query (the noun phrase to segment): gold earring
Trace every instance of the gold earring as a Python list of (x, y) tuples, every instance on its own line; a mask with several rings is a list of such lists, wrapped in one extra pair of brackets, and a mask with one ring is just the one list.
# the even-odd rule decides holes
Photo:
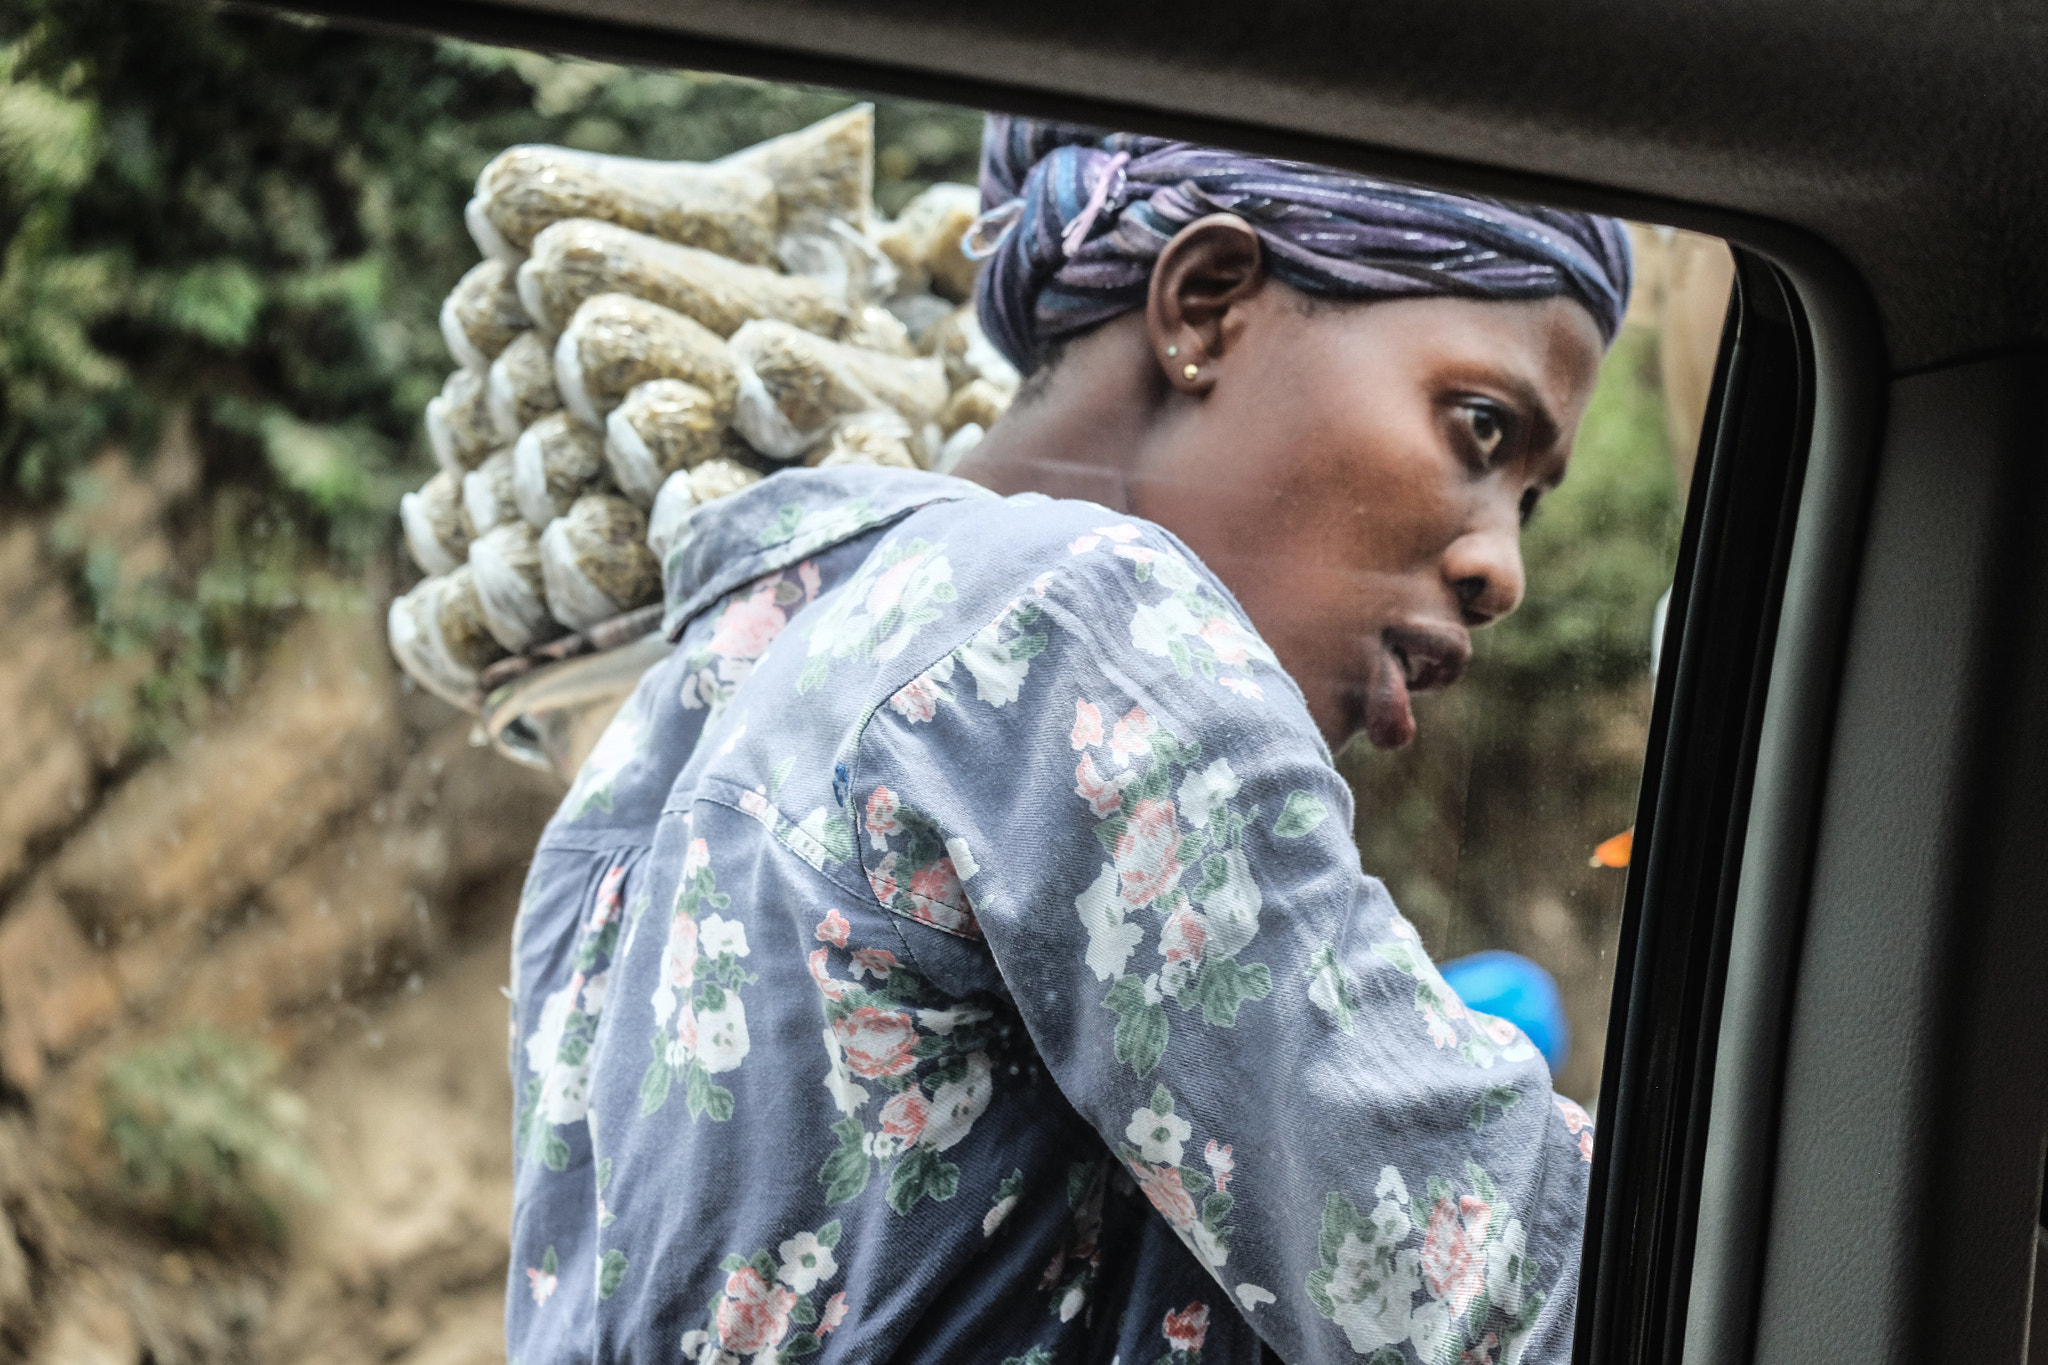
[(1185, 379), (1191, 381), (1196, 379), (1199, 374), (1199, 367), (1192, 362), (1183, 367), (1183, 375)]
[(1165, 355), (1170, 359), (1177, 357), (1179, 353), (1179, 349), (1177, 345), (1169, 345), (1166, 349)]

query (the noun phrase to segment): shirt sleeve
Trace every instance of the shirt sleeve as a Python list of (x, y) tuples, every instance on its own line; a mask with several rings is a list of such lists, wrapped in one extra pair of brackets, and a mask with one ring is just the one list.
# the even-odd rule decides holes
[(1562, 1361), (1569, 1357), (1592, 1132), (1583, 1110), (1553, 1093), (1542, 1056), (1510, 1023), (1465, 1009), (1378, 881), (1363, 874), (1352, 838), (1352, 804), (1298, 693), (1222, 591), (1160, 531), (1125, 525), (1080, 538), (1000, 615), (880, 704), (858, 743), (848, 782), (862, 864), (880, 904), (939, 933), (984, 941), (1050, 1071), (1160, 1214), (1286, 1361)]

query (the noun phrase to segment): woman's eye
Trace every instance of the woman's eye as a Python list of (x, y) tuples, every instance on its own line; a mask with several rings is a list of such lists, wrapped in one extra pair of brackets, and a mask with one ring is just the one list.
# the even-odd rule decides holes
[(1495, 406), (1485, 403), (1464, 403), (1461, 408), (1476, 449), (1477, 454), (1482, 463), (1490, 463), (1506, 441), (1508, 434), (1508, 425), (1505, 415)]

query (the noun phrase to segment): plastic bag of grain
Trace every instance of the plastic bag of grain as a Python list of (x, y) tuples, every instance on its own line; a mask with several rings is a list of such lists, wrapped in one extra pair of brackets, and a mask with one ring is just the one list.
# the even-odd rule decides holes
[(535, 239), (533, 256), (518, 269), (517, 284), (522, 305), (541, 327), (558, 332), (586, 299), (605, 293), (622, 293), (676, 310), (724, 337), (756, 317), (774, 318), (826, 335), (839, 336), (847, 324), (845, 305), (814, 280), (728, 259), (715, 253), (658, 239), (607, 223), (573, 219), (548, 227)]
[(497, 444), (509, 443), (540, 418), (561, 409), (562, 403), (556, 382), (553, 352), (547, 341), (533, 331), (516, 337), (492, 363), (488, 373), (488, 405)]
[(850, 310), (881, 302), (898, 292), (899, 272), (892, 260), (868, 237), (839, 218), (831, 218), (817, 231), (786, 234), (777, 243), (777, 257), (785, 272), (814, 279), (835, 299), (842, 299)]
[(898, 413), (885, 411), (855, 413), (835, 420), (825, 435), (804, 458), (808, 466), (872, 465), (919, 470), (928, 467), (924, 455), (925, 443)]
[(836, 217), (865, 234), (871, 214), (874, 154), (874, 106), (863, 102), (800, 130), (754, 145), (712, 164), (723, 168), (741, 167), (765, 173), (774, 182), (782, 234), (816, 231), (820, 225)]
[(602, 294), (585, 301), (577, 310), (555, 349), (556, 385), (568, 410), (587, 425), (603, 429), (608, 416), (632, 388), (653, 379), (685, 380), (712, 400), (721, 421), (730, 410), (738, 386), (726, 344), (718, 335), (683, 314), (654, 303), (620, 294)]
[(464, 709), (477, 709), (476, 686), (479, 671), (507, 653), (485, 626), (472, 571), (466, 563), (447, 574), (426, 579), (392, 603), (386, 622), (392, 651), (408, 674), (434, 694)]
[(649, 513), (647, 543), (661, 565), (666, 565), (670, 554), (682, 540), (692, 512), (701, 505), (733, 494), (762, 480), (763, 475), (733, 459), (717, 457), (693, 468), (676, 470), (664, 481)]
[(776, 460), (795, 460), (821, 438), (834, 417), (873, 410), (895, 410), (916, 429), (936, 419), (949, 396), (941, 363), (931, 359), (907, 359), (842, 345), (774, 320), (759, 320), (740, 328), (728, 343), (740, 383), (733, 424), (757, 451)]
[(515, 337), (532, 326), (517, 297), (515, 268), (497, 260), (485, 260), (465, 274), (445, 299), (439, 318), (443, 339), (459, 365), (481, 372)]
[(635, 386), (609, 414), (606, 424), (605, 457), (613, 478), (623, 493), (639, 506), (650, 507), (669, 474), (699, 465), (728, 452), (730, 407), (695, 385), (678, 379), (657, 379)]
[(854, 313), (841, 340), (848, 345), (893, 356), (913, 358), (919, 355), (908, 327), (892, 312), (881, 306), (868, 306)]
[(1014, 397), (1014, 392), (1004, 392), (985, 379), (976, 378), (955, 390), (949, 399), (939, 419), (940, 428), (949, 436), (963, 426), (973, 422), (985, 430), (994, 425), (1007, 409)]
[(442, 468), (459, 474), (479, 464), (498, 442), (495, 425), (488, 410), (486, 376), (478, 370), (460, 369), (450, 374), (440, 394), (426, 404), (424, 422), (431, 450)]
[(423, 571), (431, 575), (448, 573), (464, 561), (471, 534), (464, 516), (461, 478), (449, 470), (441, 470), (416, 492), (405, 493), (400, 500), (400, 520), (411, 556)]
[(462, 504), (472, 537), (479, 537), (497, 526), (521, 518), (513, 488), (513, 447), (507, 446), (493, 453), (480, 465), (462, 477)]
[(565, 411), (547, 415), (524, 432), (513, 447), (512, 486), (514, 500), (525, 520), (536, 528), (545, 528), (584, 494), (606, 491), (609, 483), (602, 435), (580, 424)]
[(647, 544), (647, 515), (622, 497), (606, 494), (588, 494), (577, 499), (565, 514), (548, 525), (539, 540), (540, 561), (549, 611), (558, 621), (581, 631), (660, 597), (660, 566)]
[(516, 263), (544, 228), (572, 218), (603, 221), (748, 262), (771, 264), (780, 221), (775, 183), (763, 170), (736, 163), (663, 162), (539, 145), (524, 145), (502, 151), (480, 173), (466, 219), (481, 250), (494, 258)]
[(955, 310), (950, 316), (932, 327), (921, 340), (922, 353), (941, 359), (945, 367), (949, 386), (956, 389), (976, 379), (984, 379), (1001, 392), (1014, 396), (1021, 382), (1021, 375), (987, 338), (980, 326), (973, 307), (969, 305)]
[(524, 521), (515, 519), (503, 523), (480, 535), (469, 547), (469, 561), (483, 622), (494, 639), (507, 650), (516, 654), (562, 634), (563, 628), (548, 611), (539, 548), (540, 533)]
[(956, 303), (971, 299), (980, 265), (965, 255), (961, 240), (981, 212), (979, 189), (963, 184), (941, 183), (932, 185), (911, 201), (894, 221), (875, 229), (876, 243), (898, 268), (904, 293), (915, 293), (928, 289)]
[(977, 448), (986, 435), (985, 429), (978, 423), (968, 422), (958, 428), (946, 437), (931, 467), (934, 473), (951, 474), (962, 461)]

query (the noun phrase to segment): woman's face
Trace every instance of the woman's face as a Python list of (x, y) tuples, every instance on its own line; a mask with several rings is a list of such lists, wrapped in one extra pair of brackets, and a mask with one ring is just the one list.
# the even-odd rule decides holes
[[(1270, 279), (1231, 303), (1219, 330), (1193, 334), (1166, 363), (1177, 382), (1184, 363), (1199, 362), (1199, 380), (1188, 384), (1130, 479), (1131, 510), (1173, 529), (1226, 582), (1305, 693), (1312, 713), (1333, 750), (1362, 729), (1381, 749), (1404, 746), (1416, 732), (1410, 696), (1455, 682), (1470, 658), (1470, 632), (1514, 611), (1524, 592), (1519, 530), (1545, 493), (1562, 481), (1573, 440), (1594, 385), (1603, 347), (1591, 315), (1568, 299), (1504, 302), (1433, 298), (1303, 310), (1301, 296)], [(1162, 357), (1173, 336), (1155, 329)]]

